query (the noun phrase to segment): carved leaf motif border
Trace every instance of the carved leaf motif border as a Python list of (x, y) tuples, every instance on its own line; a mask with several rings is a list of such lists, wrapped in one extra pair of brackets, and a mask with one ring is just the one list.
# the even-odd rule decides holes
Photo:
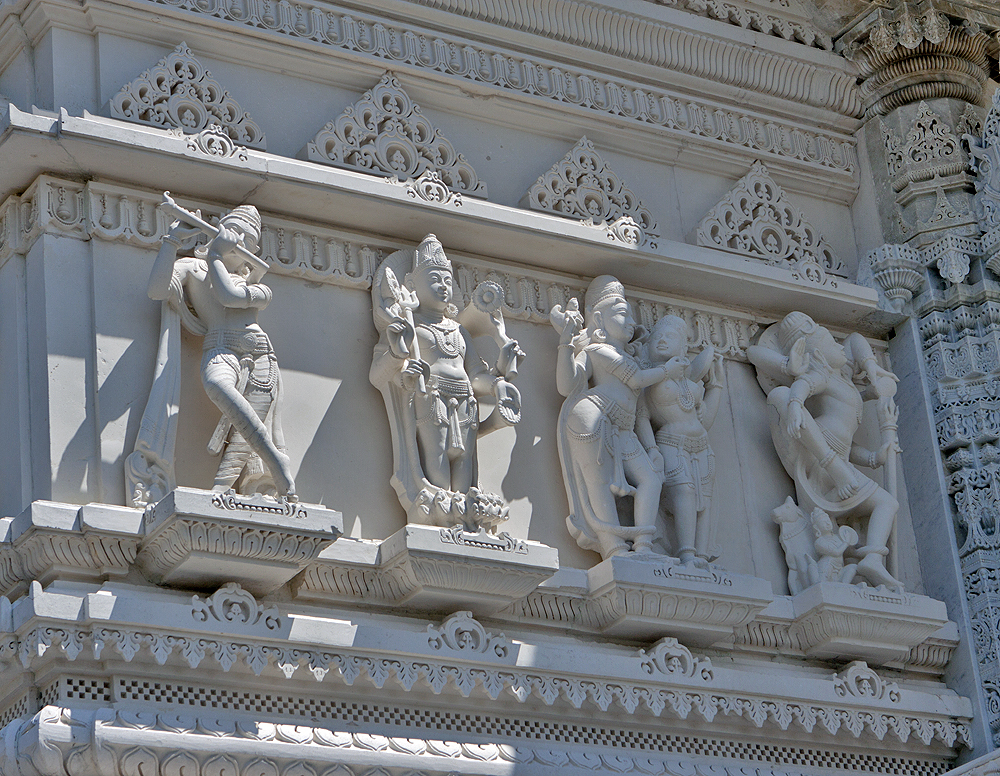
[[(170, 224), (157, 208), (161, 194), (131, 187), (98, 182), (79, 183), (42, 175), (21, 197), (11, 196), (0, 205), (0, 266), (13, 254), (24, 254), (42, 232), (125, 243), (149, 250), (156, 248)], [(264, 215), (260, 250), (272, 273), (351, 288), (368, 289), (381, 259), (404, 244)], [(530, 272), (449, 252), (453, 260), (457, 284), (466, 302), (480, 281), (495, 281), (505, 290), (505, 317), (549, 326), (549, 312), (555, 304), (564, 305), (573, 295), (582, 299), (586, 286), (576, 279), (542, 271)], [(678, 315), (688, 321), (691, 345), (710, 344), (727, 357), (742, 360), (758, 325), (752, 315), (731, 314), (670, 303), (648, 296), (631, 296), (637, 319), (649, 329), (664, 314)], [(221, 214), (222, 208), (211, 204), (197, 203), (206, 216)]]
[(61, 650), (70, 661), (75, 661), (89, 645), (95, 661), (112, 649), (131, 663), (141, 651), (148, 651), (161, 666), (176, 652), (194, 669), (210, 656), (226, 671), (241, 662), (259, 676), (272, 664), (289, 679), (304, 663), (316, 681), (323, 681), (331, 671), (350, 687), (363, 676), (379, 689), (391, 678), (407, 691), (418, 685), (439, 695), (450, 683), (466, 698), (478, 689), (494, 700), (507, 690), (522, 704), (530, 697), (540, 698), (548, 707), (559, 701), (578, 709), (589, 701), (605, 712), (614, 705), (631, 715), (641, 708), (659, 717), (665, 712), (685, 720), (693, 713), (709, 724), (720, 714), (745, 718), (759, 728), (774, 723), (785, 731), (792, 723), (809, 733), (818, 728), (834, 736), (846, 732), (856, 739), (867, 731), (882, 741), (889, 733), (904, 744), (913, 736), (928, 746), (936, 739), (950, 747), (957, 743), (971, 745), (971, 730), (966, 720), (934, 714), (894, 713), (881, 707), (876, 714), (870, 708), (783, 700), (772, 696), (760, 697), (718, 689), (698, 690), (683, 685), (672, 687), (665, 682), (646, 684), (536, 673), (515, 668), (493, 668), (470, 665), (454, 665), (427, 659), (385, 658), (293, 646), (276, 646), (247, 639), (207, 638), (205, 634), (193, 635), (112, 627), (70, 628), (40, 625), (19, 636), (7, 633), (0, 642), (0, 664), (18, 661), (27, 670), (53, 647)]
[(653, 89), (628, 84), (520, 56), (514, 56), (461, 39), (422, 35), (411, 30), (356, 15), (341, 14), (302, 2), (262, 0), (148, 0), (153, 3), (232, 22), (357, 54), (369, 55), (383, 61), (417, 67), (584, 109), (721, 143), (732, 148), (746, 148), (752, 151), (814, 164), (849, 176), (853, 187), (857, 166), (856, 146), (846, 136), (809, 131)]

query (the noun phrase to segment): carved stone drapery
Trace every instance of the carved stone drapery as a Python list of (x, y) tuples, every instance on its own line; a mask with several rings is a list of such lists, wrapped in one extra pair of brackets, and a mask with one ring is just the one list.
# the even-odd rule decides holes
[(487, 197), (487, 188), (470, 164), (426, 117), (392, 73), (386, 73), (375, 87), (365, 93), (361, 100), (345, 109), (339, 117), (325, 125), (305, 148), (308, 160), (363, 172), (397, 177), (404, 180), (418, 178), (429, 171), (437, 174), (442, 182), (454, 192), (483, 198)]
[(531, 209), (577, 219), (611, 224), (625, 217), (631, 217), (641, 230), (639, 244), (658, 235), (655, 220), (649, 211), (604, 160), (591, 141), (583, 136), (564, 158), (537, 179), (522, 199), (522, 203)]
[(811, 268), (841, 276), (846, 276), (845, 266), (820, 233), (812, 226), (799, 209), (790, 203), (781, 187), (773, 180), (764, 164), (756, 160), (750, 170), (702, 220), (697, 229), (697, 244), (716, 248), (779, 266), (785, 265), (806, 272)]
[(111, 115), (116, 118), (159, 127), (175, 127), (185, 132), (196, 133), (217, 125), (235, 144), (261, 149), (266, 147), (265, 134), (195, 56), (183, 41), (174, 51), (128, 84), (111, 101)]

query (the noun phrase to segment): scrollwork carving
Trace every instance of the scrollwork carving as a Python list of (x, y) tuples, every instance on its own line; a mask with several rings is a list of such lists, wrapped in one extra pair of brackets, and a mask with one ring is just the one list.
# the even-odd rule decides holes
[(453, 651), (471, 654), (492, 655), (501, 658), (506, 658), (511, 643), (504, 634), (494, 635), (486, 630), (468, 611), (460, 611), (448, 617), (439, 625), (429, 625), (427, 629), (429, 646), (436, 650), (449, 649)]
[(801, 211), (790, 203), (781, 187), (773, 181), (765, 165), (756, 160), (750, 170), (716, 206), (702, 219), (697, 230), (697, 244), (716, 248), (771, 264), (793, 268), (811, 280), (824, 283), (825, 273), (846, 276), (846, 267), (819, 232), (810, 224)]
[[(425, 116), (392, 73), (386, 73), (377, 85), (363, 95), (360, 101), (349, 107), (336, 119), (326, 124), (305, 148), (308, 160), (364, 172), (404, 179), (416, 179), (411, 196), (420, 196), (431, 201), (443, 201), (434, 183), (442, 184), (452, 191), (485, 198), (487, 194), (486, 186), (469, 163)], [(438, 175), (437, 181), (423, 177), (428, 171)]]
[(251, 626), (262, 622), (266, 629), (273, 630), (280, 628), (281, 622), (277, 607), (273, 605), (266, 608), (259, 604), (253, 595), (235, 583), (228, 583), (206, 599), (194, 594), (192, 598), (192, 617), (198, 622), (207, 622), (209, 617), (221, 623), (245, 624)]
[(698, 658), (693, 655), (690, 650), (673, 637), (665, 637), (656, 643), (647, 654), (645, 649), (640, 649), (638, 654), (641, 659), (642, 669), (651, 675), (655, 673), (688, 677), (696, 677), (706, 681), (711, 681), (713, 677), (713, 672), (711, 660), (707, 658)]
[[(265, 136), (258, 126), (194, 55), (185, 43), (181, 43), (173, 52), (125, 86), (111, 101), (111, 116), (157, 127), (174, 127), (190, 133), (199, 133), (213, 126), (221, 128), (232, 143), (261, 149), (265, 148)], [(204, 144), (221, 151), (218, 139), (211, 140), (204, 139), (195, 141), (199, 148)]]
[(888, 682), (883, 679), (863, 661), (853, 661), (841, 672), (834, 674), (833, 678), (837, 694), (841, 697), (848, 697), (864, 699), (885, 700), (894, 703), (898, 703), (900, 699), (899, 688), (895, 682)]

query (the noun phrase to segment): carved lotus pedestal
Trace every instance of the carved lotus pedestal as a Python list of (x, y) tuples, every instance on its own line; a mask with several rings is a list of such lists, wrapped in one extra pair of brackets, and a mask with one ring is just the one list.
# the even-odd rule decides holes
[(836, 583), (819, 583), (808, 588), (791, 599), (795, 620), (790, 629), (806, 655), (824, 658), (838, 658), (848, 657), (865, 660), (878, 664), (894, 660), (906, 660), (912, 648), (922, 644), (949, 622), (945, 603), (926, 597), (908, 593), (898, 594), (879, 589)]
[(593, 567), (588, 573), (589, 593), (604, 622), (601, 632), (619, 637), (651, 640), (671, 635), (692, 646), (707, 646), (732, 636), (734, 629), (749, 622), (774, 599), (770, 583), (758, 578), (732, 574), (718, 569), (706, 570), (686, 568), (667, 557), (651, 555), (638, 558), (623, 556), (612, 557)]
[(408, 525), (379, 544), (344, 540), (325, 551), (292, 586), (300, 599), (339, 601), (363, 599), (367, 604), (404, 605), (410, 609), (431, 612), (451, 612), (467, 609), (479, 617), (493, 614), (527, 595), (558, 571), (558, 551), (536, 542), (515, 539), (506, 533), (468, 532), (457, 526), (453, 528)]
[(342, 513), (312, 505), (277, 501), (265, 497), (218, 493), (178, 487), (156, 504), (145, 516), (145, 538), (140, 547), (137, 563), (147, 577), (156, 584), (205, 589), (211, 589), (228, 582), (236, 582), (255, 595), (271, 592), (290, 580), (342, 533)]

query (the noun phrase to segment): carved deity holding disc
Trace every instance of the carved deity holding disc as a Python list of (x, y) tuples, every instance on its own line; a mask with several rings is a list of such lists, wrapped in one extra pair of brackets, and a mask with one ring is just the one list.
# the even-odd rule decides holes
[[(794, 595), (815, 581), (861, 581), (902, 591), (902, 586), (886, 567), (890, 539), (899, 506), (896, 496), (897, 411), (894, 399), (897, 377), (880, 367), (868, 342), (860, 334), (852, 334), (840, 345), (827, 330), (802, 312), (793, 312), (764, 331), (757, 345), (748, 348), (748, 357), (757, 369), (758, 381), (767, 394), (772, 439), (783, 466), (795, 483), (797, 504), (790, 498), (774, 512), (789, 569), (789, 587)], [(865, 401), (875, 399), (881, 437), (879, 449), (872, 451), (856, 443)], [(860, 466), (885, 469), (884, 488), (856, 467)]]
[[(428, 235), (416, 249), (405, 249), (389, 255), (379, 267), (372, 288), (374, 321), (381, 336), (374, 353), (369, 379), (383, 394), (390, 420), (394, 450), (394, 486), (410, 522), (448, 527), (460, 524), (471, 530), (494, 527), (506, 518), (508, 509), (501, 497), (479, 489), (477, 449), (478, 437), (520, 421), (520, 394), (510, 381), (516, 374), (519, 359), (524, 356), (516, 341), (507, 336), (502, 313), (503, 289), (494, 282), (483, 282), (475, 289), (468, 304), (460, 311), (455, 303), (457, 291), (451, 263), (435, 235)], [(498, 354), (492, 367), (481, 358), (474, 340), (488, 336)], [(483, 398), (495, 404), (493, 412), (481, 422), (478, 402)]]

